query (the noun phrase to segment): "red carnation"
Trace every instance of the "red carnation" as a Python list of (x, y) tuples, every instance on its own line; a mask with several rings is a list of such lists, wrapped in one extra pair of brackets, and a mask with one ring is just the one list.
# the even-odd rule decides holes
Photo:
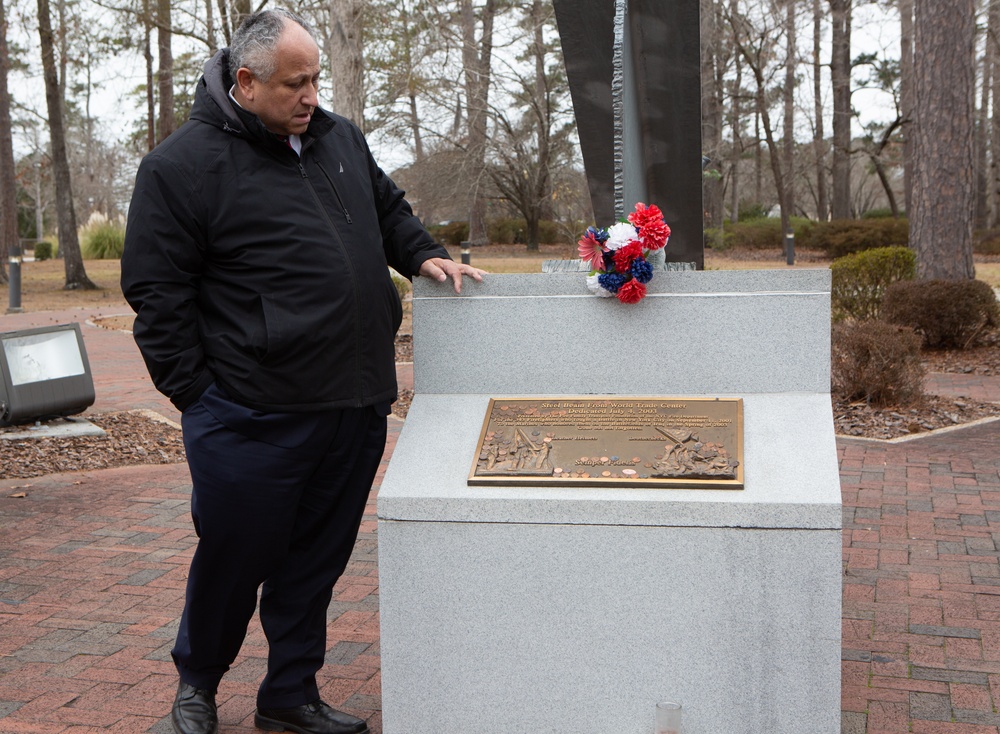
[(628, 274), (634, 260), (642, 255), (642, 245), (637, 241), (633, 241), (615, 251), (614, 256), (615, 269), (617, 273)]
[(628, 304), (633, 304), (641, 300), (646, 296), (646, 286), (633, 278), (622, 285), (616, 294), (619, 301)]
[(668, 225), (664, 222), (661, 210), (655, 205), (646, 206), (643, 202), (638, 202), (635, 207), (635, 211), (628, 216), (628, 221), (639, 229), (639, 238), (645, 248), (652, 251), (660, 249), (666, 245), (671, 231)]

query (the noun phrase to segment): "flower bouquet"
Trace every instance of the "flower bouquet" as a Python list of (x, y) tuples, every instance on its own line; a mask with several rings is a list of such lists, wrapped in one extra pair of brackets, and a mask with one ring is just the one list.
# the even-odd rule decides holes
[(578, 249), (581, 259), (590, 265), (591, 271), (587, 279), (587, 285), (594, 294), (606, 297), (615, 296), (623, 303), (636, 303), (646, 295), (646, 284), (653, 278), (653, 267), (648, 260), (650, 253), (662, 250), (666, 245), (670, 235), (670, 228), (664, 221), (661, 210), (655, 205), (647, 206), (642, 202), (635, 204), (635, 211), (628, 215), (628, 221), (615, 224), (606, 230), (590, 226), (578, 243)]

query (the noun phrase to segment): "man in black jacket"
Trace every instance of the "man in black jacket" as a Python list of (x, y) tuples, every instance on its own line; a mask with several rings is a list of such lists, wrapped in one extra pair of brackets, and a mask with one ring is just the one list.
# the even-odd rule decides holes
[(396, 390), (393, 340), (403, 312), (388, 270), (452, 281), (459, 293), (463, 275), (481, 281), (482, 271), (452, 261), (415, 218), (402, 193), (376, 164), (359, 129), (347, 120), (318, 108), (319, 47), (306, 23), (286, 10), (268, 10), (249, 17), (234, 35), (232, 45), (207, 62), (189, 121), (142, 160), (130, 208), (122, 272), (123, 292), (137, 313), (134, 334), (155, 385), (180, 409), (193, 484), (192, 514), (199, 541), (190, 569), (185, 607), (172, 655), (181, 678), (171, 716), (178, 734), (212, 734), (218, 730), (215, 690), (239, 651), (261, 587), (260, 620), (269, 643), (268, 669), (258, 693), (255, 724), (262, 729), (310, 734), (358, 734), (369, 731), (365, 721), (333, 709), (321, 701), (315, 676), (324, 659), (326, 615), (333, 587), (348, 561), (385, 443), (387, 418)]

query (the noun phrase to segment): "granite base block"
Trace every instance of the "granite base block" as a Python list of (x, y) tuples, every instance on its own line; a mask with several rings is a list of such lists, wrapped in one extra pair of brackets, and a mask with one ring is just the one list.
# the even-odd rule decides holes
[(679, 700), (685, 707), (685, 734), (838, 732), (840, 719), (840, 532), (831, 530), (642, 527), (477, 523), (380, 522), (379, 533), (380, 576), (394, 581), (381, 589), (383, 724), (385, 734), (508, 734), (518, 732), (650, 734), (656, 700)]

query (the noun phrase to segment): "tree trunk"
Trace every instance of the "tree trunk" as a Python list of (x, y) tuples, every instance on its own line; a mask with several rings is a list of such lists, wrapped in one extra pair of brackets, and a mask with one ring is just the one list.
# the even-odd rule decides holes
[(813, 88), (814, 110), (814, 131), (813, 146), (816, 174), (816, 216), (819, 221), (826, 221), (829, 216), (829, 206), (827, 186), (826, 161), (827, 144), (825, 138), (824, 112), (822, 98), (822, 63), (821, 59), (822, 37), (822, 17), (821, 0), (813, 0)]
[(794, 192), (792, 183), (794, 179), (795, 144), (794, 133), (794, 95), (798, 60), (796, 45), (796, 8), (797, 0), (786, 0), (786, 20), (785, 29), (787, 48), (785, 66), (785, 80), (783, 90), (783, 172), (785, 180), (785, 187), (783, 204), (787, 209), (789, 217), (793, 214), (795, 205)]
[[(730, 189), (730, 218), (733, 223), (737, 222), (739, 218), (740, 190), (740, 163), (743, 152), (742, 129), (743, 120), (742, 115), (742, 77), (743, 65), (741, 56), (737, 54), (734, 59), (735, 75), (733, 86), (731, 109), (731, 127), (733, 144), (731, 160)], [(735, 17), (738, 11), (737, 0), (731, 0), (730, 7), (730, 15)]]
[[(546, 73), (546, 47), (544, 37), (544, 17), (542, 0), (532, 0), (530, 15), (533, 28), (533, 38), (532, 53), (535, 61), (534, 108), (537, 121), (536, 146), (539, 165), (537, 179), (535, 185), (535, 197), (537, 204), (538, 220), (552, 218), (551, 196), (552, 192), (550, 172), (551, 156), (550, 144), (551, 134), (551, 110)], [(534, 239), (528, 238), (529, 249), (539, 250), (539, 228), (537, 220), (534, 226)]]
[(414, 145), (414, 157), (416, 162), (422, 161), (424, 157), (423, 137), (421, 128), (417, 102), (418, 86), (418, 79), (414, 65), (412, 51), (413, 36), (411, 30), (409, 12), (405, 2), (400, 7), (400, 17), (402, 25), (402, 38), (405, 68), (407, 76), (408, 120)]
[[(251, 0), (231, 0), (229, 17), (231, 25), (231, 32), (234, 32), (241, 25), (242, 21), (251, 15), (254, 10)], [(266, 4), (266, 0), (262, 0), (258, 7), (263, 8)], [(225, 0), (220, 0), (220, 3), (225, 3)]]
[(784, 234), (790, 232), (790, 212), (788, 202), (788, 185), (786, 173), (782, 169), (781, 155), (774, 137), (770, 116), (766, 102), (766, 82), (760, 58), (755, 58), (751, 55), (741, 46), (741, 50), (754, 76), (756, 87), (757, 104), (760, 124), (763, 129), (767, 143), (771, 170), (779, 202), (781, 229)]
[(58, 78), (54, 53), (54, 42), (51, 24), (49, 0), (37, 0), (39, 32), (51, 146), (51, 156), (55, 181), (59, 247), (65, 266), (65, 289), (93, 289), (97, 287), (86, 275), (78, 238), (72, 192), (69, 163), (67, 155), (63, 114), (63, 101), (59, 94), (60, 82)]
[(880, 139), (873, 150), (869, 153), (869, 158), (876, 172), (888, 200), (893, 218), (899, 220), (900, 214), (895, 195), (882, 160), (882, 154), (891, 141), (892, 136), (901, 124), (902, 118), (898, 118), (885, 128)]
[(482, 29), (478, 45), (475, 38), (476, 20), (472, 0), (461, 0), (461, 17), (463, 44), (463, 66), (468, 116), (469, 163), (471, 171), (472, 190), (470, 194), (469, 217), (469, 241), (478, 244), (485, 244), (488, 240), (483, 185), (485, 181), (485, 159), (489, 89), (493, 44), (493, 23), (496, 10), (496, 0), (487, 0), (482, 10)]
[(900, 111), (903, 122), (902, 132), (903, 138), (904, 205), (908, 216), (911, 209), (913, 178), (913, 131), (914, 95), (913, 18), (913, 0), (899, 0), (899, 9), (901, 20), (900, 47), (901, 52), (900, 67)]
[(148, 0), (144, 0), (143, 6), (144, 42), (143, 52), (145, 61), (146, 77), (146, 94), (147, 150), (151, 151), (156, 146), (156, 127), (153, 58), (151, 47), (152, 24)]
[(761, 104), (760, 97), (755, 95), (755, 115), (754, 119), (755, 135), (754, 163), (755, 165), (755, 203), (762, 204), (763, 194), (763, 151), (761, 133)]
[[(988, 226), (993, 227), (1000, 225), (1000, 112), (995, 110), (991, 117), (989, 134), (991, 155), (988, 195), (989, 201), (988, 208), (992, 212)], [(988, 0), (988, 25), (986, 42), (990, 52), (991, 63), (990, 76), (991, 97), (995, 106), (1000, 98), (1000, 0)]]
[(992, 45), (988, 41), (989, 29), (987, 28), (985, 33), (987, 37), (984, 46), (980, 93), (980, 103), (975, 122), (975, 195), (974, 200), (975, 206), (974, 229), (984, 229), (988, 226), (989, 212), (988, 129), (992, 66)]
[(850, 79), (851, 73), (850, 37), (851, 33), (851, 0), (830, 0), (832, 15), (832, 38), (831, 75), (833, 90), (833, 152), (832, 175), (832, 219), (851, 219), (850, 192), (851, 101)]
[(160, 142), (168, 137), (176, 128), (176, 122), (174, 108), (174, 99), (172, 37), (171, 0), (157, 0), (157, 32), (159, 65), (157, 77), (159, 96), (159, 115), (156, 141)]
[(913, 201), (910, 222), (910, 243), (917, 256), (919, 278), (968, 280), (974, 277), (972, 250), (972, 230), (974, 202), (974, 175), (975, 9), (973, 0), (915, 0), (914, 80), (915, 100)]
[(206, 36), (208, 48), (208, 53), (209, 57), (213, 57), (217, 51), (213, 6), (213, 0), (205, 0), (205, 12)]
[(703, 178), (703, 202), (706, 220), (703, 225), (710, 228), (722, 226), (724, 215), (724, 194), (721, 177), (718, 173), (722, 156), (723, 92), (725, 61), (721, 56), (726, 44), (722, 44), (718, 12), (714, 0), (701, 0), (701, 31), (702, 137), (704, 154), (711, 160), (709, 166), (712, 174)]
[(782, 154), (776, 143), (767, 102), (767, 80), (765, 75), (768, 53), (768, 45), (763, 38), (754, 38), (751, 45), (736, 26), (734, 17), (734, 42), (754, 77), (757, 107), (757, 116), (766, 138), (770, 165), (779, 204), (782, 233), (790, 233), (789, 176), (787, 171), (783, 171)]
[(333, 92), (333, 107), (340, 114), (350, 119), (364, 131), (364, 83), (362, 45), (363, 41), (364, 2), (360, 0), (330, 0), (331, 31), (327, 50), (330, 61)]
[(0, 0), (0, 283), (7, 283), (6, 264), (12, 246), (18, 245), (16, 183), (12, 142), (12, 125), (10, 109), (11, 103), (8, 85), (8, 76), (10, 69), (9, 50), (6, 37), (8, 27), (3, 0)]

